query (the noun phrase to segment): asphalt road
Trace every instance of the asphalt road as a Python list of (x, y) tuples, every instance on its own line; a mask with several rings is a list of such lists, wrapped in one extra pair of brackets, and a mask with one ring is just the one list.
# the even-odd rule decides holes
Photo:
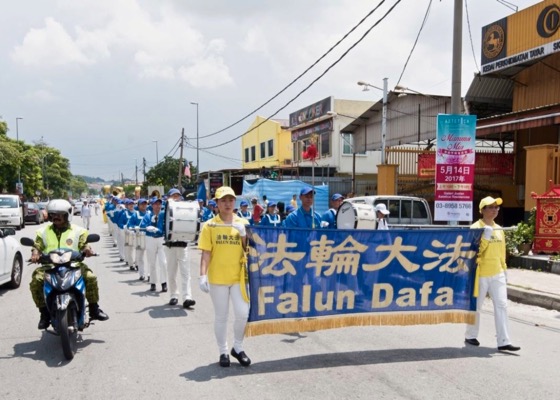
[[(97, 322), (83, 332), (76, 357), (70, 363), (64, 359), (57, 336), (37, 330), (38, 315), (27, 287), (33, 266), (25, 266), (22, 287), (16, 290), (0, 289), (0, 398), (7, 399), (136, 399), (140, 398), (193, 399), (239, 398), (248, 399), (346, 399), (428, 399), (441, 398), (464, 399), (545, 399), (560, 398), (560, 345), (560, 313), (510, 302), (509, 312), (513, 343), (522, 347), (520, 353), (499, 353), (495, 347), (495, 334), (490, 303), (483, 315), (479, 348), (467, 347), (463, 344), (464, 324), (446, 324), (429, 326), (361, 327), (281, 335), (265, 335), (246, 339), (246, 351), (254, 363), (248, 368), (241, 367), (233, 360), (230, 369), (217, 366), (218, 354), (213, 332), (213, 313), (210, 298), (197, 288), (199, 252), (193, 249), (190, 255), (194, 297), (197, 303), (194, 311), (188, 311), (179, 306), (169, 307), (167, 294), (149, 292), (149, 284), (139, 281), (138, 275), (119, 263), (100, 218), (93, 216), (92, 232), (101, 234), (103, 240), (94, 247), (102, 256), (88, 259), (88, 263), (98, 276), (101, 296), (100, 306), (111, 316), (107, 322)], [(33, 236), (37, 226), (27, 226), (18, 236)]]

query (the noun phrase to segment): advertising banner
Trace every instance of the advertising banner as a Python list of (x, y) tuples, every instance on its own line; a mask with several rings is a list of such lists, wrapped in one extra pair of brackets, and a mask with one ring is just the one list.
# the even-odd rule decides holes
[(474, 286), (476, 257), (482, 230), (456, 228), (421, 230), (331, 230), (283, 229), (252, 226), (248, 228), (249, 248), (248, 266), (250, 303), (250, 314), (246, 332), (248, 336), (338, 328), (347, 326), (435, 324), (442, 323), (473, 323), (476, 300), (472, 295)]
[(470, 115), (462, 115), (440, 114), (437, 118), (436, 180), (435, 186), (434, 221), (473, 221), (473, 216), (472, 204), (475, 166), (476, 116)]

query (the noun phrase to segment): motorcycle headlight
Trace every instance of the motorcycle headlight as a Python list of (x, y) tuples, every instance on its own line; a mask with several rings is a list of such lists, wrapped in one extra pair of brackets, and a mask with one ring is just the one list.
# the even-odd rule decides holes
[(66, 252), (61, 254), (53, 253), (50, 254), (50, 258), (53, 263), (58, 265), (67, 263), (71, 260), (72, 252)]

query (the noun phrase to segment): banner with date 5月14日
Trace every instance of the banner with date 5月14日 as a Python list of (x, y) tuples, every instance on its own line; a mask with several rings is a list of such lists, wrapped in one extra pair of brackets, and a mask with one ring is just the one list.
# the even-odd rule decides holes
[(476, 138), (476, 116), (468, 115), (457, 115), (440, 114), (437, 118), (436, 180), (435, 187), (434, 221), (473, 221), (473, 196)]
[(248, 265), (250, 310), (246, 336), (307, 331), (354, 326), (377, 325), (403, 325), (453, 323), (474, 323), (476, 300), (473, 296), (476, 259), (482, 229), (449, 228), (418, 230), (352, 230), (275, 228), (252, 226), (247, 228), (249, 241)]

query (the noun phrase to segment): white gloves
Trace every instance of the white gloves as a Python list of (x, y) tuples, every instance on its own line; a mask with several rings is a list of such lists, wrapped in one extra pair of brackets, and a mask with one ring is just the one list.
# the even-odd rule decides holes
[(158, 230), (159, 229), (154, 226), (148, 226), (147, 228), (146, 226), (146, 231), (149, 232), (154, 233), (158, 231)]
[(484, 239), (489, 240), (490, 240), (492, 235), (493, 229), (493, 227), (488, 225), (487, 224), (484, 228), (484, 232), (483, 235)]
[(138, 226), (137, 225), (134, 229), (137, 234), (140, 230), (140, 227)]
[(327, 228), (329, 225), (330, 224), (326, 221), (321, 221), (320, 226), (322, 228)]
[(209, 293), (209, 285), (207, 277), (207, 275), (203, 275), (199, 277), (199, 284), (200, 290), (206, 293)]
[(232, 222), (232, 227), (237, 230), (242, 238), (245, 237), (246, 237), (246, 231), (245, 226), (243, 223), (239, 222), (234, 222), (233, 224)]

